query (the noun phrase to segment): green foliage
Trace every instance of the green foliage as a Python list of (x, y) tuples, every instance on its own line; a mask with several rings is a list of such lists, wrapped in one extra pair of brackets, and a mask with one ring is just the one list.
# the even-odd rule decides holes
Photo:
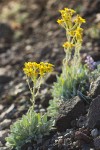
[(49, 103), (50, 104), (48, 108), (47, 109), (48, 116), (53, 117), (53, 118), (58, 114), (58, 110), (60, 105), (62, 101), (57, 99), (53, 100), (50, 100)]
[(91, 83), (95, 81), (100, 75), (100, 64), (98, 64), (97, 67), (97, 69), (93, 70), (89, 76), (90, 80)]
[(84, 66), (80, 65), (79, 64), (78, 68), (74, 66), (66, 66), (67, 68), (66, 67), (67, 72), (65, 74), (65, 72), (60, 75), (60, 77), (57, 77), (57, 81), (58, 82), (54, 83), (54, 86), (52, 92), (54, 99), (56, 98), (58, 99), (62, 99), (64, 100), (69, 99), (77, 95), (77, 91), (80, 91), (85, 94), (86, 90), (85, 92), (85, 85), (87, 84), (88, 78), (88, 74), (87, 70)]
[(39, 113), (34, 112), (33, 109), (30, 109), (27, 113), (27, 114), (22, 116), (21, 120), (16, 121), (11, 127), (10, 132), (12, 133), (6, 138), (7, 144), (7, 146), (11, 148), (16, 148), (16, 150), (20, 150), (22, 146), (26, 143), (31, 142), (31, 140), (37, 141), (37, 140), (42, 138), (43, 136), (48, 135), (52, 125), (52, 121), (47, 119), (47, 114), (42, 115)]

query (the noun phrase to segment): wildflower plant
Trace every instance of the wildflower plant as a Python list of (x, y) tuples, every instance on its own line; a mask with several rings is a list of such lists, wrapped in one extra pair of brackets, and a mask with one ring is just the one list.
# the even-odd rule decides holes
[[(53, 71), (53, 65), (49, 63), (39, 62), (41, 63), (31, 62), (26, 62), (24, 66), (23, 70), (26, 76), (26, 80), (27, 82), (32, 96), (31, 101), (34, 107), (35, 97), (36, 99), (37, 95), (39, 95), (39, 91), (40, 87), (43, 82), (45, 77), (47, 74), (48, 73)], [(30, 80), (32, 81), (33, 85), (33, 87), (30, 86)]]
[(71, 9), (66, 8), (62, 10), (60, 10), (61, 15), (61, 19), (58, 19), (57, 21), (59, 25), (65, 29), (66, 35), (66, 40), (63, 46), (65, 54), (65, 58), (63, 60), (62, 72), (60, 76), (61, 77), (57, 77), (57, 82), (55, 83), (52, 91), (54, 99), (62, 99), (64, 100), (69, 99), (77, 95), (77, 91), (79, 90), (84, 93), (85, 92), (85, 88), (84, 87), (87, 82), (88, 78), (88, 70), (83, 64), (82, 66), (81, 60), (80, 53), (82, 45), (83, 37), (83, 28), (80, 26), (87, 21), (80, 16), (79, 15), (75, 16), (75, 11)]
[[(6, 139), (7, 143), (5, 144), (12, 149), (14, 148), (17, 150), (21, 150), (22, 146), (26, 143), (32, 142), (32, 140), (34, 145), (34, 142), (39, 142), (37, 141), (43, 138), (41, 137), (48, 135), (51, 128), (53, 124), (53, 120), (52, 119), (48, 120), (48, 116), (47, 113), (43, 114), (39, 113), (36, 113), (34, 110), (34, 105), (36, 96), (39, 94), (39, 90), (42, 83), (43, 83), (43, 79), (44, 79), (47, 73), (52, 72), (53, 68), (53, 65), (49, 63), (45, 63), (43, 62), (39, 63), (33, 62), (27, 62), (24, 67), (23, 70), (26, 76), (27, 82), (29, 86), (32, 97), (31, 100), (32, 104), (32, 108), (31, 106), (25, 116), (24, 114), (21, 119), (16, 121), (11, 127), (10, 130), (10, 134)], [(30, 83), (30, 79), (33, 83), (33, 86), (31, 87)]]
[(10, 134), (6, 139), (7, 143), (6, 144), (9, 148), (13, 149), (14, 148), (17, 150), (21, 150), (21, 148), (25, 143), (29, 143), (29, 142), (33, 141), (33, 144), (39, 140), (43, 138), (41, 137), (48, 135), (52, 125), (52, 120), (47, 121), (49, 120), (48, 119), (47, 114), (42, 115), (39, 113), (35, 113), (37, 112), (32, 111), (32, 109), (30, 109), (25, 116), (24, 114), (21, 119), (17, 121), (11, 126), (10, 131), (11, 133)]

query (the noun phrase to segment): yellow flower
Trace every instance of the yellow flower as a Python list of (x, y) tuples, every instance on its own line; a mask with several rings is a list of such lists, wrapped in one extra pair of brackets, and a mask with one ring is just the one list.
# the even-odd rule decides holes
[(63, 25), (64, 22), (63, 19), (58, 19), (57, 22), (58, 24)]
[(69, 42), (65, 42), (63, 45), (64, 48), (70, 48), (70, 49), (74, 47), (74, 44), (73, 44)]
[(72, 9), (64, 8), (66, 9), (60, 10), (59, 10), (61, 14), (62, 15), (66, 14), (67, 15), (71, 15), (71, 16), (76, 12)]
[(28, 68), (24, 68), (23, 70), (25, 74), (29, 77), (32, 77), (33, 75), (33, 69), (31, 68), (26, 69)]
[(76, 20), (75, 18), (74, 22), (79, 24), (86, 23), (86, 20), (78, 15), (77, 14)]
[(72, 37), (75, 35), (75, 31), (73, 30), (74, 31), (69, 31), (68, 34), (69, 35)]
[(83, 29), (79, 27), (75, 30), (75, 34), (76, 40), (81, 41), (82, 41), (82, 39)]
[(65, 12), (68, 14), (72, 15), (77, 12), (72, 9), (65, 8)]
[(53, 65), (49, 63), (46, 63), (42, 62), (38, 64), (39, 63), (33, 62), (27, 62), (26, 64), (25, 62), (25, 67), (23, 69), (24, 73), (29, 77), (36, 79), (40, 76), (41, 77), (47, 73), (51, 72), (53, 69)]

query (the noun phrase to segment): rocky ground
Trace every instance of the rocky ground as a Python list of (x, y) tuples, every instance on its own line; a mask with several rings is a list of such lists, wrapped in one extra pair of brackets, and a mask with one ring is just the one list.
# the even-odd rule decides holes
[[(55, 72), (48, 77), (45, 83), (45, 86), (42, 87), (41, 92), (45, 95), (41, 98), (37, 99), (36, 104), (36, 111), (42, 111), (48, 107), (49, 101), (51, 97), (49, 90), (55, 80), (56, 82), (56, 74), (61, 72), (61, 66), (64, 55), (63, 49), (61, 45), (65, 40), (65, 34), (63, 30), (59, 27), (56, 21), (59, 16), (58, 10), (66, 7), (73, 8), (84, 17), (86, 18), (87, 22), (84, 28), (84, 40), (81, 54), (83, 58), (88, 54), (93, 55), (94, 60), (99, 63), (100, 59), (100, 2), (99, 0), (93, 1), (94, 0), (87, 1), (77, 0), (77, 1), (43, 0), (7, 0), (3, 1), (0, 1), (0, 150), (6, 150), (5, 142), (5, 138), (8, 134), (10, 125), (17, 119), (21, 117), (28, 109), (30, 105), (29, 98), (30, 100), (30, 93), (28, 89), (22, 69), (25, 61), (36, 61), (38, 62), (43, 61), (52, 62), (55, 66)], [(58, 120), (56, 120), (57, 129), (59, 132), (52, 133), (48, 138), (44, 140), (42, 144), (38, 145), (39, 150), (68, 150), (73, 150), (78, 149), (87, 150), (91, 148), (91, 150), (96, 149), (100, 149), (100, 122), (97, 121), (100, 120), (100, 101), (99, 90), (92, 90), (96, 92), (96, 97), (92, 95), (93, 99), (94, 99), (90, 106), (85, 106), (78, 96), (73, 101), (73, 105), (71, 102), (67, 105), (65, 110), (66, 114), (60, 110), (62, 115), (58, 116)], [(33, 147), (31, 144), (24, 147), (23, 149), (27, 150), (38, 149)], [(68, 120), (69, 124), (64, 127), (64, 131), (62, 130), (63, 126), (64, 119)], [(96, 85), (98, 84), (100, 90), (100, 81), (98, 78)], [(74, 115), (72, 114), (76, 115), (70, 121), (69, 117)], [(70, 107), (71, 113), (67, 110), (67, 107)], [(83, 108), (80, 110), (78, 110), (79, 107)], [(87, 126), (86, 119), (88, 123)]]

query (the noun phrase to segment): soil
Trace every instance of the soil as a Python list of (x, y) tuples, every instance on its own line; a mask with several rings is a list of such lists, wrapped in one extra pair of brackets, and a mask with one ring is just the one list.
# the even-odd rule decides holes
[[(24, 114), (26, 113), (30, 105), (30, 93), (27, 85), (25, 79), (23, 71), (23, 66), (26, 61), (35, 61), (37, 62), (44, 61), (52, 63), (56, 66), (53, 75), (49, 76), (45, 84), (42, 88), (42, 92), (45, 93), (44, 100), (39, 98), (36, 102), (36, 109), (45, 109), (49, 106), (49, 101), (51, 98), (50, 92), (48, 92), (53, 83), (56, 79), (56, 74), (59, 74), (61, 71), (62, 60), (64, 56), (64, 52), (61, 44), (65, 41), (65, 31), (61, 28), (59, 26), (56, 21), (60, 16), (59, 12), (58, 10), (66, 7), (75, 9), (79, 14), (86, 18), (86, 23), (84, 26), (84, 35), (82, 51), (81, 52), (82, 58), (85, 58), (86, 55), (91, 55), (97, 63), (100, 61), (100, 39), (99, 41), (100, 35), (100, 0), (93, 1), (93, 0), (88, 1), (82, 0), (73, 1), (63, 0), (62, 1), (58, 0), (16, 0), (18, 1), (12, 0), (4, 0), (6, 1), (1, 0), (0, 3), (0, 126), (2, 126), (2, 129), (0, 129), (0, 150), (3, 150), (4, 146), (6, 149), (5, 142), (5, 138), (9, 132), (10, 125), (14, 122)], [(54, 142), (56, 139), (64, 139), (65, 133), (57, 133), (53, 134), (52, 138), (48, 140), (43, 140), (45, 141), (43, 145), (45, 147), (37, 146), (42, 150), (47, 149), (47, 145), (51, 146), (51, 149), (55, 149), (62, 150), (67, 148), (61, 145), (61, 140), (56, 143)], [(25, 150), (29, 150), (29, 146), (32, 150), (31, 144), (26, 146)], [(71, 149), (75, 150), (76, 149), (70, 145), (68, 149)], [(62, 136), (61, 138), (57, 137)], [(60, 141), (60, 145), (59, 147), (59, 142)]]

